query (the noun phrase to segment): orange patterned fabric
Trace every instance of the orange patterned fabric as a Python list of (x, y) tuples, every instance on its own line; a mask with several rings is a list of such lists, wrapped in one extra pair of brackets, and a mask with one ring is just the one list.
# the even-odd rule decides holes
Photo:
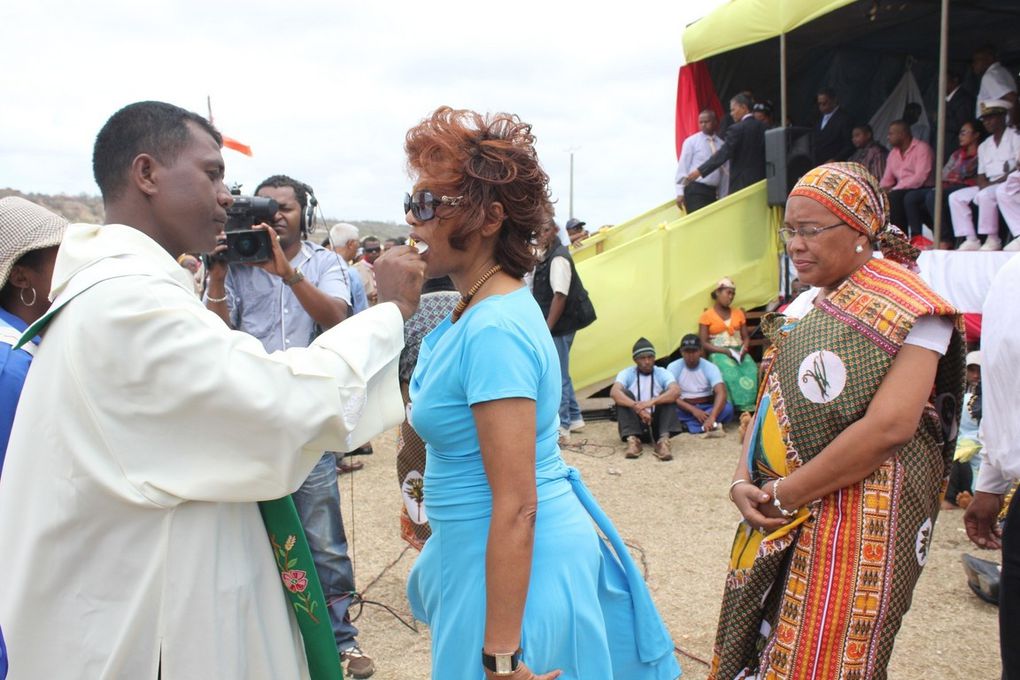
[(886, 227), (889, 211), (888, 197), (879, 190), (879, 182), (861, 164), (842, 162), (825, 164), (811, 170), (800, 179), (789, 196), (804, 196), (819, 202), (850, 226), (874, 239)]
[(954, 319), (957, 329), (963, 332), (962, 318), (954, 307), (931, 289), (916, 273), (909, 271), (898, 263), (883, 259), (872, 259), (862, 267), (860, 272), (845, 283), (823, 304), (833, 306), (833, 313), (891, 353), (895, 353), (902, 344), (917, 319), (924, 315), (949, 316)]
[(717, 335), (723, 333), (737, 333), (746, 323), (746, 318), (744, 312), (738, 308), (731, 308), (731, 314), (728, 325), (713, 307), (705, 310), (699, 318), (699, 324), (708, 326), (710, 336)]
[[(964, 364), (962, 334), (954, 333), (949, 349), (939, 364), (931, 400), (925, 407), (913, 439), (866, 478), (807, 504), (787, 528), (763, 538), (742, 522), (735, 537), (709, 679), (718, 680), (752, 677), (771, 680), (884, 680), (898, 629), (928, 556), (939, 505), (955, 443)], [(931, 314), (957, 316), (954, 309), (898, 263), (872, 259), (801, 319), (768, 315), (762, 325), (773, 344), (762, 363), (764, 376), (755, 419), (750, 428), (748, 452), (752, 481), (760, 486), (804, 466), (864, 415), (917, 317)]]
[(890, 209), (887, 195), (880, 190), (878, 179), (873, 176), (860, 164), (848, 162), (826, 163), (809, 171), (796, 184), (790, 195), (807, 197), (825, 206), (830, 212), (848, 225), (866, 235), (878, 245), (885, 257), (896, 261), (910, 268), (916, 268), (915, 262), (920, 252), (909, 243), (902, 231), (888, 222)]

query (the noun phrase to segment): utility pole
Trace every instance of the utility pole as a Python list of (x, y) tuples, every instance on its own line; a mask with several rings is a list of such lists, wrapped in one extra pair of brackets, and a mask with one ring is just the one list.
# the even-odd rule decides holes
[(569, 187), (569, 217), (574, 218), (573, 198), (574, 194), (574, 152), (570, 151), (570, 164)]
[(570, 157), (569, 176), (569, 196), (568, 200), (569, 218), (574, 218), (574, 152), (580, 148), (578, 147), (571, 147), (567, 149)]

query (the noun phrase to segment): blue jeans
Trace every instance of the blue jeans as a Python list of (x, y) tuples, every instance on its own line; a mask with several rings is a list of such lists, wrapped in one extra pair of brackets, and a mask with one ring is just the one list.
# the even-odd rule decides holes
[(351, 623), (348, 611), (351, 601), (351, 595), (355, 591), (353, 567), (347, 553), (347, 541), (340, 510), (340, 495), (337, 481), (336, 462), (333, 453), (327, 451), (316, 465), (300, 488), (292, 495), (311, 550), (316, 568), (324, 593), (337, 645), (340, 651), (346, 651), (356, 644), (357, 628)]
[(553, 336), (553, 341), (559, 358), (562, 384), (561, 402), (559, 410), (560, 424), (563, 428), (569, 427), (570, 423), (581, 419), (581, 412), (575, 394), (572, 382), (569, 373), (569, 353), (576, 333), (570, 333), (565, 335)]
[[(695, 416), (684, 409), (677, 407), (678, 418), (679, 422), (686, 426), (689, 433), (696, 434), (704, 432), (702, 425)], [(729, 422), (734, 417), (734, 407), (728, 400), (719, 415), (717, 422), (721, 424)], [(713, 407), (713, 403), (705, 403), (703, 404), (695, 404), (695, 406), (706, 413), (711, 413)]]

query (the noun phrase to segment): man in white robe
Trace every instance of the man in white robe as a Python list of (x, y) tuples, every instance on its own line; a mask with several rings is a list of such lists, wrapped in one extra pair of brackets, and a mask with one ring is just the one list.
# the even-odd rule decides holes
[(124, 107), (107, 122), (96, 141), (94, 168), (106, 205), (107, 226), (71, 225), (58, 255), (51, 289), (54, 300), (15, 421), (0, 487), (0, 621), (8, 646), (11, 680), (78, 678), (276, 680), (309, 677), (293, 609), (287, 602), (256, 501), (279, 498), (296, 490), (325, 450), (349, 450), (404, 419), (396, 375), (405, 319), (416, 307), (424, 265), (411, 249), (398, 249), (375, 264), (381, 304), (322, 334), (309, 348), (268, 354), (253, 336), (230, 330), (196, 298), (186, 272), (175, 263), (180, 252), (211, 251), (231, 200), (224, 183), (219, 134), (202, 118), (166, 103), (145, 102)]

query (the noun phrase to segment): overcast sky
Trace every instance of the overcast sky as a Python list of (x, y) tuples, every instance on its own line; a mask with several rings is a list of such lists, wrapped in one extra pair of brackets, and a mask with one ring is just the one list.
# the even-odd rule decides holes
[(551, 0), (516, 2), (326, 2), (214, 2), (151, 0), (76, 2), (3, 2), (0, 17), (3, 26), (0, 120), (0, 186), (45, 193), (99, 194), (91, 175), (91, 149), (96, 133), (111, 113), (128, 102), (159, 99), (205, 114), (208, 94), (219, 130), (253, 147), (253, 158), (225, 149), (228, 182), (241, 182), (249, 193), (268, 174), (287, 173), (313, 186), (327, 217), (402, 221), (401, 199), (409, 184), (402, 149), (405, 131), (440, 105), (516, 113), (534, 126), (540, 157), (550, 177), (559, 220), (569, 217), (569, 149), (575, 149), (574, 214), (596, 226), (624, 221), (671, 198), (675, 166), (674, 119), (677, 71), (683, 60), (680, 38), (684, 26), (721, 0), (580, 4)]

